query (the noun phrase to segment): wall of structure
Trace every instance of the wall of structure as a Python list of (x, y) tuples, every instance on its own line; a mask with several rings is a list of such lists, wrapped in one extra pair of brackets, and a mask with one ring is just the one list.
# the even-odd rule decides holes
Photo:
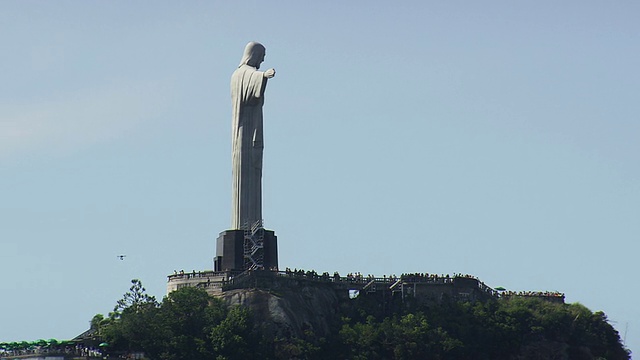
[(205, 289), (210, 295), (215, 296), (222, 294), (222, 286), (235, 274), (228, 272), (201, 271), (199, 272), (178, 272), (168, 276), (167, 289), (167, 294), (168, 294), (183, 287), (196, 287)]
[(227, 291), (238, 289), (264, 289), (268, 290), (297, 289), (304, 287), (319, 287), (332, 289), (341, 298), (349, 298), (349, 291), (357, 291), (363, 294), (380, 293), (389, 293), (393, 296), (409, 297), (421, 302), (440, 301), (446, 297), (463, 301), (482, 301), (493, 298), (504, 298), (520, 296), (533, 296), (550, 301), (564, 303), (564, 294), (553, 292), (505, 292), (501, 293), (489, 287), (478, 279), (471, 276), (431, 276), (411, 275), (399, 277), (388, 277), (378, 278), (370, 276), (364, 277), (359, 275), (342, 277), (337, 274), (332, 276), (327, 273), (320, 275), (312, 271), (289, 271), (284, 272), (262, 270), (241, 272), (225, 271), (206, 271), (186, 273), (176, 273), (168, 277), (167, 293), (186, 286), (203, 288), (212, 296), (221, 296)]

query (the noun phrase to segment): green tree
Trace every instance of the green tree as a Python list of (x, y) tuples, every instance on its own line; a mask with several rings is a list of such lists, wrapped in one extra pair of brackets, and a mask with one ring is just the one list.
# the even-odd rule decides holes
[(245, 359), (255, 357), (260, 350), (261, 339), (255, 331), (255, 327), (250, 310), (244, 307), (237, 306), (230, 309), (226, 317), (217, 325), (211, 329), (210, 336), (214, 351), (218, 354), (218, 359), (226, 359), (230, 360), (239, 359)]
[(203, 289), (187, 287), (170, 293), (164, 300), (160, 308), (159, 316), (163, 325), (163, 331), (168, 337), (160, 352), (160, 358), (165, 359), (188, 360), (211, 359), (214, 354), (213, 347), (209, 339), (209, 331), (226, 318), (227, 314), (226, 308), (219, 299), (210, 297)]
[(630, 358), (629, 352), (621, 345), (619, 334), (608, 322), (605, 313), (599, 312), (593, 313), (581, 304), (561, 304), (533, 298), (516, 298), (471, 302), (461, 302), (450, 299), (424, 304), (408, 301), (404, 304), (395, 300), (363, 295), (354, 300), (342, 304), (332, 325), (334, 334), (327, 339), (319, 338), (308, 328), (300, 338), (276, 336), (273, 327), (255, 316), (249, 307), (228, 307), (219, 299), (211, 297), (202, 289), (186, 287), (173, 292), (158, 303), (154, 297), (147, 295), (140, 281), (133, 279), (131, 288), (117, 303), (113, 313), (106, 319), (101, 315), (94, 316), (91, 323), (117, 351), (144, 351), (151, 360), (227, 360), (253, 358), (268, 359), (416, 359), (461, 360), (590, 359), (626, 360)]
[(105, 318), (103, 314), (96, 314), (92, 319), (90, 322), (90, 328), (91, 330), (95, 330), (96, 334), (101, 339), (104, 335), (105, 329), (107, 329), (113, 320), (109, 318)]
[(129, 290), (129, 291), (124, 294), (122, 299), (118, 300), (113, 313), (116, 316), (120, 314), (125, 310), (138, 311), (138, 308), (147, 306), (151, 304), (158, 307), (158, 303), (155, 297), (147, 294), (145, 289), (139, 279), (132, 279), (131, 281), (132, 285)]
[(103, 328), (104, 337), (109, 343), (114, 350), (127, 351), (131, 351), (152, 348), (158, 340), (156, 336), (160, 327), (158, 315), (159, 305), (154, 296), (148, 295), (140, 280), (133, 279), (129, 291), (124, 294), (122, 299), (118, 300), (117, 304), (109, 317), (109, 322)]

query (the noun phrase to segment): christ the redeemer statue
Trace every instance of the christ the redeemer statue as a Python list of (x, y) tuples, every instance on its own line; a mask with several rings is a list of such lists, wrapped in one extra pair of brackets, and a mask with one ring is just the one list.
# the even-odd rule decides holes
[(262, 110), (267, 79), (275, 77), (275, 70), (258, 71), (266, 53), (264, 46), (256, 42), (251, 42), (246, 45), (242, 60), (239, 66), (232, 75), (231, 82), (232, 114), (232, 174), (233, 178), (232, 209), (231, 225), (233, 229), (241, 229), (246, 225), (251, 226), (257, 221), (262, 220), (262, 193), (261, 189), (263, 149), (263, 115)]

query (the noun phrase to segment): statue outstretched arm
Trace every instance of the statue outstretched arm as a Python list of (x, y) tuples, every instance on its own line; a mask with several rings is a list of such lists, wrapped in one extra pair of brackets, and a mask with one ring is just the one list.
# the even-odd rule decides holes
[(266, 70), (263, 74), (264, 77), (269, 79), (274, 77), (276, 72), (275, 73), (275, 69), (271, 68), (271, 69)]

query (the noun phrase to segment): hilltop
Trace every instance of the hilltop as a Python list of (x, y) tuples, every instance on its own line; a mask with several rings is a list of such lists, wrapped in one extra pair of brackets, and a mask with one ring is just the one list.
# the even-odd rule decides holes
[(566, 304), (552, 296), (491, 296), (463, 299), (445, 294), (428, 300), (394, 296), (392, 292), (362, 291), (355, 296), (327, 283), (296, 279), (263, 281), (253, 277), (253, 286), (228, 290), (213, 298), (204, 289), (185, 287), (172, 292), (161, 302), (145, 295), (140, 283), (135, 283), (108, 318), (97, 316), (94, 321), (97, 337), (109, 343), (111, 352), (142, 351), (151, 359), (328, 359), (619, 359), (630, 359), (630, 353), (622, 346), (619, 334), (608, 322), (604, 312), (593, 312), (579, 304)]

